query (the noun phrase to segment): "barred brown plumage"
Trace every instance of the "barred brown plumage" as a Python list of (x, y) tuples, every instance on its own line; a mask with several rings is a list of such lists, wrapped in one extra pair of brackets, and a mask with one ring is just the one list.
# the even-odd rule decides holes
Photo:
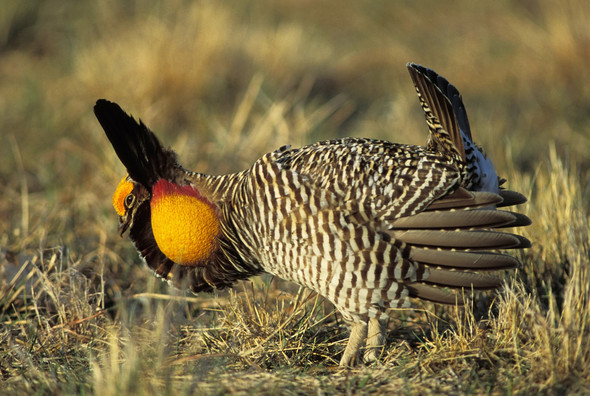
[(519, 261), (499, 250), (529, 247), (529, 241), (524, 237), (502, 231), (503, 227), (516, 227), (531, 224), (526, 216), (497, 208), (524, 203), (526, 199), (520, 194), (503, 188), (491, 162), (473, 142), (464, 106), (457, 89), (431, 70), (415, 64), (408, 64), (430, 131), (426, 148), (361, 138), (348, 138), (321, 142), (298, 148), (283, 147), (260, 158), (248, 169), (236, 174), (213, 176), (187, 171), (180, 166), (173, 151), (163, 147), (153, 133), (126, 113), (116, 104), (103, 100), (97, 101), (94, 112), (128, 173), (117, 189), (114, 202), (120, 217), (120, 234), (126, 231), (150, 269), (177, 287), (188, 287), (195, 293), (230, 287), (237, 281), (263, 272), (267, 272), (310, 288), (331, 301), (352, 326), (350, 339), (341, 359), (341, 365), (352, 365), (365, 339), (367, 343), (365, 359), (376, 360), (383, 342), (388, 310), (408, 306), (411, 297), (449, 304), (462, 303), (461, 296), (454, 288), (493, 289), (501, 285), (501, 280), (485, 272), (516, 267)]

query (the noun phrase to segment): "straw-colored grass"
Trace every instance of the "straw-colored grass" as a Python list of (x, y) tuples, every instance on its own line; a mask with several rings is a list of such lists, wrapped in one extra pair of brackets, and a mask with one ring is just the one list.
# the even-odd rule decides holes
[[(0, 128), (4, 141), (0, 151), (0, 394), (352, 394), (357, 393), (590, 394), (590, 280), (589, 215), (590, 97), (590, 3), (581, 0), (512, 2), (373, 2), (230, 1), (62, 2), (53, 0), (8, 2), (0, 14)], [(478, 295), (466, 309), (417, 303), (416, 309), (393, 312), (387, 346), (378, 364), (345, 370), (336, 366), (347, 341), (347, 328), (332, 306), (316, 295), (276, 278), (260, 277), (239, 284), (234, 290), (195, 296), (174, 291), (147, 273), (129, 240), (118, 238), (110, 196), (124, 170), (91, 112), (97, 97), (116, 101), (150, 125), (165, 143), (177, 149), (184, 166), (203, 172), (222, 173), (246, 168), (260, 155), (285, 144), (300, 145), (326, 138), (361, 135), (420, 145), (425, 141), (426, 126), (404, 65), (408, 61), (420, 62), (444, 75), (462, 91), (476, 140), (484, 146), (511, 187), (530, 197), (522, 209), (534, 222), (522, 231), (534, 246), (518, 254), (523, 266), (506, 274), (505, 286), (498, 292)]]

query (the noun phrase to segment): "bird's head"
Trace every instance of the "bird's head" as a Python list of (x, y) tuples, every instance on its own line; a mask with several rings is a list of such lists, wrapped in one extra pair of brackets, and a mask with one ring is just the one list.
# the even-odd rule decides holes
[(119, 217), (119, 232), (122, 236), (128, 229), (130, 237), (143, 257), (148, 261), (152, 257), (161, 257), (153, 251), (156, 249), (176, 264), (184, 266), (196, 266), (205, 264), (217, 248), (220, 229), (218, 210), (187, 177), (187, 173), (177, 163), (175, 153), (163, 147), (155, 136), (142, 122), (138, 122), (126, 113), (116, 104), (99, 99), (95, 107), (95, 113), (119, 157), (129, 172), (120, 182), (113, 196), (113, 205)]
[(121, 180), (114, 193), (112, 201), (114, 207), (119, 217), (119, 234), (122, 236), (133, 225), (133, 221), (137, 211), (140, 206), (151, 198), (151, 197), (147, 189), (140, 184), (134, 181), (127, 175)]

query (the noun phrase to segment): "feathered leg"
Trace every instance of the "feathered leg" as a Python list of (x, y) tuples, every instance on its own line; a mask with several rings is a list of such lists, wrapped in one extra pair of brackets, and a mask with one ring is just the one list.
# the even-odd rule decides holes
[(371, 363), (379, 360), (379, 358), (383, 351), (385, 345), (386, 333), (386, 320), (380, 320), (375, 318), (371, 318), (368, 324), (367, 341), (366, 350), (364, 356), (364, 363)]
[(355, 365), (360, 349), (364, 342), (367, 336), (367, 329), (368, 325), (364, 322), (354, 322), (351, 328), (349, 340), (340, 362), (340, 367), (351, 367)]

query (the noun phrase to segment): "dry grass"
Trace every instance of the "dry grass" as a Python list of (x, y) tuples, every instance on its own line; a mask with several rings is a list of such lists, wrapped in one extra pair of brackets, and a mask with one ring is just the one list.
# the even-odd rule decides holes
[[(589, 175), (590, 31), (590, 3), (580, 0), (476, 3), (427, 1), (414, 3), (263, 1), (84, 2), (69, 5), (53, 0), (10, 3), (0, 14), (0, 124), (5, 143), (0, 148), (0, 394), (175, 394), (315, 394), (366, 393), (581, 394), (590, 392), (590, 326)], [(284, 144), (300, 145), (325, 138), (359, 135), (417, 144), (424, 142), (426, 128), (404, 66), (410, 59), (434, 68), (457, 85), (464, 94), (477, 140), (485, 146), (512, 187), (531, 197), (524, 209), (535, 223), (523, 231), (535, 244), (520, 256), (524, 265), (517, 271), (508, 273), (503, 291), (480, 296), (466, 310), (423, 304), (414, 311), (397, 311), (391, 319), (387, 347), (379, 365), (344, 371), (336, 367), (348, 333), (339, 316), (321, 299), (280, 280), (260, 277), (219, 295), (188, 296), (168, 289), (143, 269), (131, 244), (118, 238), (109, 196), (124, 171), (93, 117), (91, 107), (99, 96), (114, 100), (152, 126), (165, 142), (177, 149), (185, 166), (205, 172), (223, 173), (247, 167), (257, 156)]]

